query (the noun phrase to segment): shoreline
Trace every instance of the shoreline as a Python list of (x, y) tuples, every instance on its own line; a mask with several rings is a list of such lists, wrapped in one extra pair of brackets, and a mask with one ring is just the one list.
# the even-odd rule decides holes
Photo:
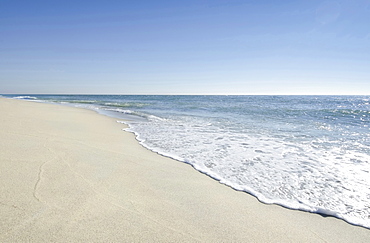
[(195, 170), (191, 165), (161, 156), (141, 146), (133, 133), (121, 131), (125, 127), (113, 118), (98, 114), (90, 110), (57, 105), (0, 98), (1, 125), (0, 136), (1, 177), (0, 216), (5, 219), (0, 228), (0, 242), (21, 241), (121, 241), (140, 242), (144, 241), (175, 242), (254, 242), (370, 242), (370, 230), (359, 226), (355, 226), (333, 217), (323, 217), (317, 214), (287, 209), (280, 206), (264, 204), (245, 192), (237, 191)]
[[(320, 208), (315, 211), (310, 211), (309, 209), (301, 207), (297, 208), (290, 207), (282, 203), (272, 202), (273, 203), (265, 202), (262, 200), (254, 193), (248, 190), (243, 189), (239, 189), (236, 187), (229, 184), (222, 179), (205, 171), (197, 167), (193, 164), (185, 160), (158, 150), (152, 148), (146, 145), (143, 140), (138, 139), (139, 134), (135, 132), (130, 130), (128, 127), (122, 130), (128, 132), (134, 134), (137, 142), (146, 149), (154, 153), (169, 159), (182, 163), (186, 164), (192, 167), (196, 171), (225, 186), (237, 192), (245, 193), (255, 198), (259, 202), (266, 205), (272, 205), (279, 206), (288, 210), (295, 210), (307, 213), (310, 213), (319, 215), (322, 217), (331, 217), (336, 219), (341, 220), (353, 226), (360, 227), (365, 229), (370, 230), (369, 228), (359, 223), (354, 223), (344, 218), (336, 215), (339, 213)], [(117, 121), (128, 126), (130, 126), (125, 122)], [(109, 115), (106, 116), (110, 117)]]

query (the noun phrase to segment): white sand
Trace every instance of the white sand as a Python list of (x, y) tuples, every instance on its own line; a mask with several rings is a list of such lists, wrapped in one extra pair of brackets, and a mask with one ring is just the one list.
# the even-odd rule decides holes
[(138, 144), (132, 134), (122, 131), (124, 125), (117, 123), (115, 119), (99, 115), (92, 111), (68, 107), (1, 98), (0, 106), (0, 242), (186, 242), (370, 242), (370, 230), (350, 225), (341, 220), (330, 217), (325, 218), (318, 215), (285, 209), (279, 206), (262, 204), (253, 197), (243, 192), (237, 192), (196, 171), (189, 165), (166, 158), (147, 150)]

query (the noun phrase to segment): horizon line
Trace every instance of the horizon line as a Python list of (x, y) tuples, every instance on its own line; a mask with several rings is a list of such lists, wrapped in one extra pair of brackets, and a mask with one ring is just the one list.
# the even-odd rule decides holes
[(323, 94), (325, 93), (0, 93), (0, 97), (2, 95), (148, 95), (156, 95), (160, 96), (161, 95), (166, 96), (164, 95), (183, 96), (194, 96), (198, 95), (205, 96), (369, 96), (370, 94), (365, 94), (357, 93), (359, 94), (347, 93), (348, 94), (343, 93), (339, 94), (331, 93)]

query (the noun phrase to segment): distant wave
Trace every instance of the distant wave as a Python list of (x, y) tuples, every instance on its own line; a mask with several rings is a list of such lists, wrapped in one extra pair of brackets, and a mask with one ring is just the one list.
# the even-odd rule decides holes
[(37, 100), (38, 98), (37, 97), (29, 96), (15, 96), (17, 97), (13, 97), (13, 99), (18, 99), (33, 100)]

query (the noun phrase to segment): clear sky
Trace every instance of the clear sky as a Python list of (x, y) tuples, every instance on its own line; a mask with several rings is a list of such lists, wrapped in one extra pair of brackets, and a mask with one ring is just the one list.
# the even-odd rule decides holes
[(0, 0), (0, 93), (28, 93), (157, 94), (363, 94), (370, 95), (370, 0), (339, 0), (335, 1), (309, 0), (171, 0), (138, 0), (134, 1), (118, 0), (72, 0), (44, 0)]

